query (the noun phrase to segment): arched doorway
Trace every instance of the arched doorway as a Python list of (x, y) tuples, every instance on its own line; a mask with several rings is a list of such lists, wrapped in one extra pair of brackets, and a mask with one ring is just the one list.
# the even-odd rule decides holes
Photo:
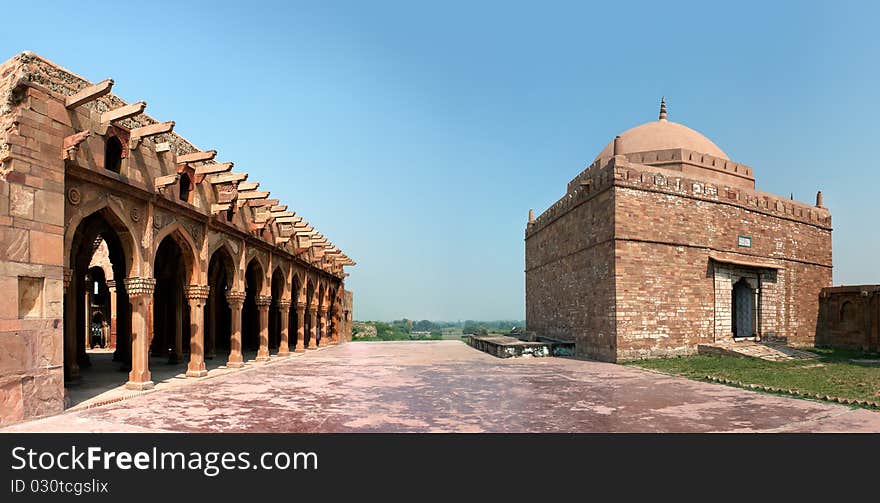
[(304, 319), (305, 332), (304, 335), (304, 343), (306, 348), (312, 348), (316, 346), (317, 338), (313, 335), (316, 334), (313, 308), (316, 304), (315, 294), (316, 295), (314, 282), (309, 280), (306, 287), (306, 307)]
[(260, 326), (259, 313), (257, 305), (257, 296), (261, 294), (263, 285), (263, 269), (257, 260), (253, 258), (246, 268), (245, 281), (245, 298), (242, 310), (242, 351), (245, 353), (252, 353), (256, 354), (259, 349), (259, 338)]
[(271, 352), (275, 352), (279, 349), (281, 337), (282, 315), (288, 315), (287, 311), (283, 313), (279, 305), (284, 293), (285, 279), (284, 275), (280, 267), (275, 269), (272, 276), (271, 291), (272, 300), (269, 317), (268, 347)]
[(212, 359), (216, 354), (228, 355), (231, 349), (232, 311), (225, 294), (233, 288), (235, 271), (234, 261), (229, 253), (225, 248), (221, 247), (213, 254), (209, 263), (208, 278), (210, 289), (207, 304), (205, 345), (206, 349), (206, 358)]
[[(125, 372), (131, 370), (131, 308), (124, 281), (131, 268), (131, 234), (110, 209), (105, 208), (95, 212), (81, 220), (74, 231), (70, 242), (69, 259), (70, 280), (66, 290), (63, 320), (64, 328), (64, 381), (66, 386), (78, 383), (86, 383), (77, 390), (94, 389), (103, 384), (114, 386), (125, 383), (128, 376)], [(110, 350), (96, 351), (91, 348), (92, 323), (96, 321), (103, 323), (109, 320), (116, 335), (115, 347)], [(78, 392), (70, 394), (69, 404), (73, 405), (89, 397)], [(105, 263), (102, 267), (93, 266), (93, 261)], [(112, 280), (112, 291), (108, 286)], [(108, 271), (113, 277), (107, 278)]]
[(733, 285), (732, 298), (731, 320), (732, 324), (732, 331), (735, 338), (745, 338), (755, 336), (755, 319), (756, 313), (755, 304), (755, 293), (745, 278), (742, 278)]
[(189, 310), (185, 295), (185, 287), (190, 270), (191, 258), (178, 241), (179, 237), (169, 234), (160, 243), (155, 254), (154, 275), (156, 281), (153, 306), (153, 330), (150, 348), (151, 355), (159, 357), (167, 356), (169, 365), (184, 362), (184, 354), (189, 352), (190, 330)]

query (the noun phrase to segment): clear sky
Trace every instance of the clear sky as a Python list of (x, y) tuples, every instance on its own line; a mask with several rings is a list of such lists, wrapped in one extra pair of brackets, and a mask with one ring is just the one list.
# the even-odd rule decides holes
[(220, 161), (231, 161), (312, 223), (357, 262), (346, 284), (354, 291), (356, 319), (520, 319), (524, 317), (524, 228), (530, 206), (539, 214), (563, 194), (566, 185), (617, 132), (656, 118), (660, 95), (668, 97), (669, 118), (703, 132), (736, 161), (754, 167), (759, 189), (814, 203), (819, 188), (834, 217), (834, 283), (880, 283), (880, 213), (878, 209), (880, 116), (880, 37), (876, 36), (877, 3), (739, 2), (479, 2), (249, 2), (30, 2), (6, 17), (0, 36), (3, 59), (29, 49), (91, 80), (115, 78), (114, 92), (127, 101), (147, 100), (147, 113), (160, 120), (176, 120), (176, 130), (202, 149), (218, 149)]

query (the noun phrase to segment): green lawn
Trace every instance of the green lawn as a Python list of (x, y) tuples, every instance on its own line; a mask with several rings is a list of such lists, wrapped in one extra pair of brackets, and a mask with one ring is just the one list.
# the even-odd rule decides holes
[[(835, 397), (880, 402), (880, 357), (855, 351), (816, 348), (812, 350), (820, 356), (815, 360), (802, 360), (786, 362), (774, 362), (751, 358), (727, 356), (705, 355), (635, 361), (627, 364), (700, 380), (704, 380), (709, 376), (741, 382), (746, 385), (752, 384), (779, 388), (785, 390), (793, 389), (802, 393), (828, 395)], [(870, 359), (875, 363), (856, 363), (850, 359)]]

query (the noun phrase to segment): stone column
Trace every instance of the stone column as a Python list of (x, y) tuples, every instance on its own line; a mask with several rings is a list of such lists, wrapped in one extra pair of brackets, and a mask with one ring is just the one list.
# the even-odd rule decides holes
[(304, 342), (305, 326), (304, 328), (306, 304), (304, 303), (297, 303), (296, 307), (297, 325), (297, 329), (295, 347), (295, 352), (304, 352), (305, 350)]
[(210, 287), (206, 285), (190, 285), (186, 287), (185, 294), (189, 304), (190, 312), (190, 359), (186, 374), (187, 377), (203, 377), (207, 375), (204, 359), (204, 307), (210, 291)]
[(311, 306), (309, 310), (310, 314), (310, 318), (309, 331), (310, 338), (307, 349), (315, 349), (319, 346), (317, 346), (316, 338), (317, 334), (316, 330), (317, 318), (317, 306)]
[(132, 318), (131, 351), (132, 367), (126, 387), (130, 389), (137, 389), (141, 390), (152, 388), (154, 384), (151, 380), (151, 374), (149, 370), (149, 343), (148, 320), (153, 298), (153, 294), (156, 281), (152, 278), (142, 278), (134, 277), (125, 279), (125, 286), (129, 296), (132, 310)]
[(259, 348), (255, 360), (259, 362), (264, 362), (269, 360), (268, 340), (268, 320), (269, 310), (272, 299), (271, 295), (258, 295), (255, 300), (259, 311)]
[(291, 302), (290, 300), (280, 299), (277, 304), (280, 311), (280, 341), (277, 356), (289, 356), (290, 353), (289, 348), (289, 314)]
[(333, 311), (330, 319), (331, 323), (331, 327), (330, 331), (331, 333), (331, 344), (339, 344), (339, 334), (340, 318), (339, 314), (338, 309)]
[(66, 323), (64, 323), (64, 328), (65, 334), (63, 343), (64, 353), (64, 370), (68, 381), (77, 380), (80, 376), (79, 366), (77, 362), (77, 318), (74, 313), (76, 312), (76, 301), (75, 303), (76, 291), (75, 284), (70, 284), (73, 274), (72, 270), (64, 267), (63, 274), (64, 300), (64, 313), (66, 316)]
[(117, 342), (117, 297), (116, 280), (107, 280), (106, 283), (108, 288), (110, 305), (109, 320), (109, 334), (106, 347), (110, 349), (115, 349)]
[(320, 331), (320, 338), (318, 343), (318, 347), (326, 347), (329, 342), (327, 335), (327, 312), (326, 308), (324, 308), (319, 310), (318, 321), (318, 327)]
[(226, 294), (227, 301), (231, 310), (231, 329), (230, 352), (227, 364), (227, 368), (239, 368), (243, 367), (242, 346), (242, 335), (241, 331), (242, 325), (242, 309), (245, 298), (245, 292), (229, 290)]

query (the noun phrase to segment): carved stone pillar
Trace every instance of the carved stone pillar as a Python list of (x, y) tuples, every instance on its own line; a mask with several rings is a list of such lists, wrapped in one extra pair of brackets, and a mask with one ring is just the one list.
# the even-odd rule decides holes
[(213, 299), (218, 295), (216, 292), (208, 298), (206, 308), (208, 321), (205, 327), (205, 359), (212, 359), (216, 354), (216, 334), (217, 330), (216, 321), (216, 303)]
[(339, 344), (339, 325), (340, 325), (338, 309), (334, 309), (331, 314), (330, 319), (331, 326), (330, 328), (331, 344)]
[(308, 344), (307, 349), (314, 349), (318, 348), (316, 339), (317, 335), (316, 324), (317, 326), (317, 319), (318, 313), (317, 306), (311, 306), (309, 310), (310, 317), (309, 332), (310, 339)]
[(259, 313), (259, 348), (255, 360), (259, 362), (264, 362), (269, 360), (268, 339), (268, 320), (269, 310), (272, 299), (271, 295), (259, 295), (255, 298)]
[(227, 364), (227, 368), (239, 368), (243, 367), (242, 346), (242, 335), (241, 331), (242, 325), (242, 309), (245, 298), (245, 292), (229, 290), (226, 294), (227, 301), (231, 310), (231, 326), (230, 353)]
[(305, 352), (304, 338), (305, 330), (304, 324), (305, 320), (305, 313), (306, 307), (305, 303), (297, 303), (296, 308), (297, 324), (297, 328), (295, 346), (295, 352)]
[(318, 347), (326, 347), (329, 342), (327, 335), (327, 312), (326, 308), (319, 310), (319, 314), (318, 319), (319, 320), (318, 327), (320, 331), (320, 337), (318, 343)]
[(108, 288), (110, 305), (109, 320), (109, 333), (105, 347), (109, 349), (116, 349), (117, 340), (116, 342), (117, 334), (117, 297), (116, 280), (107, 280), (106, 283)]
[(289, 347), (289, 316), (291, 301), (284, 299), (280, 299), (277, 304), (280, 311), (280, 341), (277, 356), (289, 356), (290, 352)]
[(154, 278), (142, 278), (134, 277), (125, 279), (125, 286), (130, 300), (132, 317), (131, 350), (132, 367), (126, 387), (130, 389), (148, 389), (153, 387), (149, 365), (149, 347), (148, 320), (153, 298), (153, 294), (156, 282)]
[(207, 375), (204, 359), (204, 307), (210, 291), (210, 287), (206, 285), (190, 285), (186, 287), (185, 294), (189, 304), (190, 312), (190, 359), (186, 374), (187, 377), (203, 377)]
[[(174, 326), (172, 346), (168, 362), (172, 364), (176, 364), (180, 362), (183, 356), (183, 348), (182, 344), (183, 334), (183, 316), (184, 304), (186, 300), (185, 286), (184, 291), (180, 292), (180, 296), (175, 301), (173, 307)], [(165, 340), (167, 345), (167, 338)]]

